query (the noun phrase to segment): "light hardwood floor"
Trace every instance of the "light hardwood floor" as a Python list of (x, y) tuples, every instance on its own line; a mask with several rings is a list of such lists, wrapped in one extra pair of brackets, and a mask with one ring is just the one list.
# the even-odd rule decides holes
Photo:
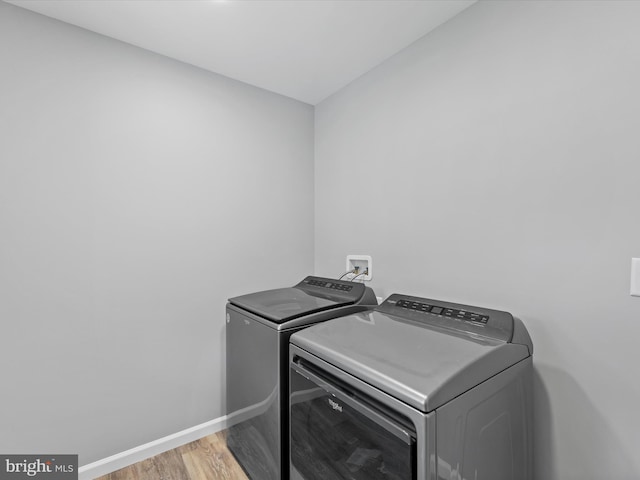
[(224, 432), (219, 432), (148, 459), (101, 477), (95, 480), (247, 480), (247, 477), (232, 455), (227, 449)]

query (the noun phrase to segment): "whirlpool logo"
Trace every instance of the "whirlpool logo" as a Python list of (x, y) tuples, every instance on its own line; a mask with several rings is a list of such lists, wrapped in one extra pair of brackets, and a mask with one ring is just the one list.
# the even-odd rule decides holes
[(60, 480), (78, 480), (78, 455), (0, 455), (0, 479), (5, 480), (33, 479)]
[(341, 413), (342, 413), (343, 409), (343, 408), (341, 405), (329, 398), (328, 401), (328, 402), (332, 409)]

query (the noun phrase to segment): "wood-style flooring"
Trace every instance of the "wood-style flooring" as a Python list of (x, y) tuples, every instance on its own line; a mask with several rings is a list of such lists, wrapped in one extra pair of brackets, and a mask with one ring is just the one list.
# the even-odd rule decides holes
[(226, 447), (225, 432), (219, 432), (129, 466), (101, 477), (95, 480), (247, 480), (247, 476)]

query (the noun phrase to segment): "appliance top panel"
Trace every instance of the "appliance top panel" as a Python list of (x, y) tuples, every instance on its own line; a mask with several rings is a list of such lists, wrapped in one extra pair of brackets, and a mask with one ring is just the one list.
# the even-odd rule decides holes
[[(355, 314), (311, 326), (294, 334), (291, 338), (291, 343), (338, 368), (360, 379), (423, 412), (431, 411), (530, 355), (528, 347), (489, 335), (478, 334), (475, 327), (487, 328), (504, 313), (472, 307), (465, 308), (444, 302), (401, 295), (392, 295), (373, 311)], [(445, 317), (447, 321), (464, 323), (462, 328), (453, 328), (439, 321), (423, 321), (432, 312), (435, 319), (447, 308), (452, 315), (465, 317), (469, 312), (480, 315), (480, 319), (453, 318)], [(421, 304), (428, 305), (430, 312), (423, 313)], [(405, 301), (411, 301), (410, 307)]]
[(268, 290), (240, 296), (229, 299), (231, 304), (278, 324), (303, 316), (358, 303), (366, 293), (364, 284), (319, 277), (309, 276), (293, 287)]

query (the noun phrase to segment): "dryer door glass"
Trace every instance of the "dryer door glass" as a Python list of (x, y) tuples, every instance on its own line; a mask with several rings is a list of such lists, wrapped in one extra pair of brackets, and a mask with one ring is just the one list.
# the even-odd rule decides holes
[(344, 388), (322, 372), (294, 363), (291, 370), (291, 404), (290, 409), (291, 447), (291, 480), (413, 480), (415, 471), (415, 435), (404, 422), (400, 423), (378, 408), (374, 402)]

